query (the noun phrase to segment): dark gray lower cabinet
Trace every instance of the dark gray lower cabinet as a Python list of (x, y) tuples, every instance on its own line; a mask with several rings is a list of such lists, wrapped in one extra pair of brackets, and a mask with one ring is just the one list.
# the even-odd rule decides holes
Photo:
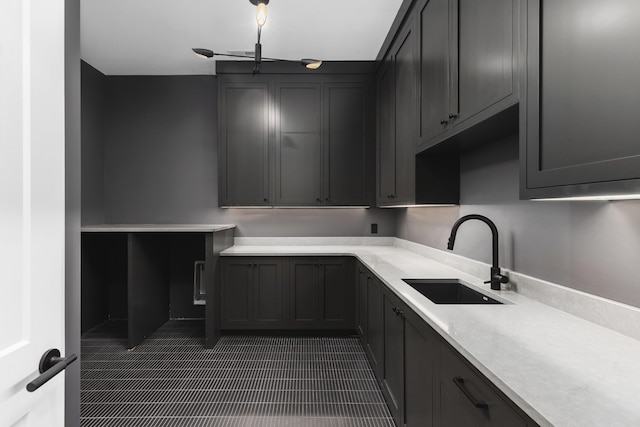
[(281, 328), (286, 325), (286, 312), (285, 308), (286, 294), (286, 276), (283, 271), (287, 264), (285, 260), (278, 258), (261, 257), (257, 258), (225, 259), (223, 270), (223, 279), (221, 285), (221, 299), (222, 329), (258, 329)]
[(489, 426), (507, 427), (532, 426), (536, 424), (518, 410), (497, 390), (446, 344), (440, 344), (439, 358), (440, 363), (435, 396), (434, 427)]
[(433, 425), (433, 402), (434, 366), (436, 358), (439, 340), (434, 331), (421, 319), (408, 308), (404, 312), (404, 343), (405, 393), (404, 397), (405, 407), (404, 424), (408, 427), (420, 427)]
[(356, 308), (356, 329), (363, 344), (366, 344), (367, 340), (367, 306), (368, 284), (369, 280), (371, 280), (371, 274), (362, 264), (358, 263), (357, 270)]
[(384, 286), (377, 277), (371, 275), (369, 276), (367, 291), (367, 340), (365, 348), (372, 368), (377, 378), (383, 378), (384, 358), (384, 328), (383, 315), (384, 311), (382, 290)]
[(384, 345), (384, 375), (382, 381), (382, 390), (385, 397), (391, 413), (397, 425), (402, 426), (404, 422), (404, 385), (405, 380), (404, 363), (405, 352), (404, 321), (404, 314), (399, 299), (390, 291), (385, 290), (383, 293)]
[(308, 329), (352, 329), (354, 318), (354, 303), (353, 280), (348, 268), (351, 263), (345, 258), (292, 258), (290, 262), (291, 326), (295, 328)]
[(300, 257), (284, 258), (262, 257), (229, 257), (223, 259), (221, 290), (221, 313), (223, 329), (325, 329), (329, 330), (354, 329), (355, 305), (355, 284), (353, 279), (354, 260), (339, 257), (315, 258)]
[[(443, 340), (437, 332), (376, 277), (365, 273), (369, 277), (367, 289), (367, 336), (363, 343), (367, 350), (367, 354), (388, 406), (397, 426), (418, 427), (431, 426), (442, 427), (537, 426), (530, 418)], [(358, 299), (363, 296), (359, 290)]]

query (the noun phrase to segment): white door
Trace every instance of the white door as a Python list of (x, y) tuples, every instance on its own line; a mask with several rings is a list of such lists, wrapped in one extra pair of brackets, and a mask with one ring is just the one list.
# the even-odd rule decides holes
[(64, 426), (64, 371), (32, 393), (26, 390), (26, 385), (38, 375), (38, 362), (47, 349), (58, 348), (64, 356), (64, 109), (64, 0), (0, 0), (0, 426)]

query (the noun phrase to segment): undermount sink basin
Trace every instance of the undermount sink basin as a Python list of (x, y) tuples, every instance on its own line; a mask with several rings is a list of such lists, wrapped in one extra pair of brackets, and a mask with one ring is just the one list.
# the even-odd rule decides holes
[(475, 290), (461, 283), (456, 279), (403, 279), (403, 281), (436, 304), (502, 304), (502, 302), (498, 301)]

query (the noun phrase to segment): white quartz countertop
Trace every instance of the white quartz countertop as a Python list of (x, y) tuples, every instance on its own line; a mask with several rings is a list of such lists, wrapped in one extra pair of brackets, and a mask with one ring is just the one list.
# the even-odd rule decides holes
[[(402, 248), (390, 246), (308, 244), (296, 245), (236, 245), (222, 252), (221, 256), (354, 256), (376, 274), (382, 281), (505, 394), (541, 425), (566, 426), (640, 426), (640, 341), (574, 316), (511, 291), (493, 291), (478, 278)], [(401, 280), (409, 278), (455, 278), (505, 303), (501, 305), (436, 305)]]
[(225, 224), (220, 225), (218, 224), (100, 224), (98, 225), (89, 225), (81, 227), (81, 232), (99, 232), (103, 233), (107, 232), (213, 232), (222, 231), (228, 229), (235, 228), (235, 225)]

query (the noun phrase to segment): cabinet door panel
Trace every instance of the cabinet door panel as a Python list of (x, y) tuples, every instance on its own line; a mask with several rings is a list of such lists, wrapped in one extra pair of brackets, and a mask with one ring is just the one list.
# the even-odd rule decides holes
[(221, 91), (219, 104), (220, 128), (220, 205), (268, 205), (269, 191), (269, 143), (268, 139), (269, 129), (269, 100), (267, 83), (225, 83), (220, 86)]
[(415, 199), (415, 147), (416, 143), (415, 120), (417, 107), (416, 52), (417, 41), (415, 31), (411, 23), (402, 41), (395, 53), (395, 108), (396, 184), (395, 203), (413, 203)]
[(325, 110), (327, 131), (324, 153), (327, 173), (325, 179), (324, 201), (331, 204), (344, 205), (366, 205), (366, 197), (365, 161), (367, 128), (367, 85), (326, 85), (325, 90)]
[(320, 319), (326, 327), (331, 327), (332, 324), (337, 325), (343, 325), (352, 317), (347, 306), (349, 299), (347, 295), (348, 287), (345, 276), (346, 270), (346, 263), (342, 260), (323, 260), (320, 264), (320, 285), (319, 289), (320, 293), (320, 310), (321, 314)]
[(285, 320), (283, 310), (283, 288), (282, 265), (277, 261), (273, 262), (261, 261), (255, 264), (253, 293), (254, 299), (254, 319), (256, 324), (267, 325), (275, 327), (284, 325)]
[(421, 43), (420, 62), (421, 101), (420, 106), (420, 142), (427, 141), (443, 132), (446, 128), (440, 121), (449, 120), (451, 83), (450, 74), (451, 47), (449, 30), (450, 20), (449, 16), (450, 0), (428, 0), (420, 12)]
[(395, 83), (393, 75), (393, 68), (391, 60), (386, 60), (379, 73), (378, 78), (378, 129), (377, 152), (377, 201), (378, 205), (389, 204), (396, 191), (396, 159), (395, 136)]
[(382, 285), (377, 278), (373, 277), (369, 282), (367, 297), (367, 334), (368, 338), (367, 351), (372, 368), (375, 373), (377, 378), (383, 378), (384, 341), (383, 330), (384, 326), (383, 321), (383, 315), (384, 311), (383, 302)]
[(513, 94), (514, 34), (514, 18), (514, 0), (458, 0), (458, 84), (459, 120), (463, 120)]
[(293, 260), (291, 263), (291, 278), (290, 282), (291, 294), (291, 315), (294, 326), (301, 327), (312, 327), (316, 325), (319, 319), (318, 306), (318, 286), (319, 268), (317, 260)]
[(423, 320), (413, 313), (407, 312), (405, 316), (405, 370), (406, 374), (405, 393), (405, 426), (410, 427), (419, 427), (433, 425), (433, 384), (434, 380), (433, 367), (438, 346), (437, 338)]
[(384, 370), (383, 391), (386, 395), (391, 413), (397, 425), (403, 425), (404, 409), (404, 321), (400, 311), (400, 306), (397, 299), (385, 291), (384, 298)]
[(357, 302), (357, 331), (360, 336), (363, 345), (366, 345), (368, 339), (367, 336), (367, 303), (368, 283), (371, 278), (370, 274), (362, 265), (358, 265), (358, 279)]
[[(637, 118), (640, 114), (640, 99), (637, 95), (637, 76), (640, 71), (640, 3), (633, 0), (616, 0), (604, 3), (596, 0), (570, 0), (559, 2), (539, 0), (528, 2), (527, 50), (531, 52), (528, 58), (526, 102), (526, 188), (530, 189), (568, 185), (580, 185), (557, 195), (581, 194), (590, 190), (582, 184), (601, 184), (610, 193), (637, 190), (640, 176), (640, 149), (637, 140)], [(636, 179), (627, 186), (609, 187), (614, 181)]]
[(322, 166), (321, 151), (321, 131), (320, 84), (278, 84), (276, 88), (276, 103), (277, 107), (276, 130), (276, 202), (281, 205), (294, 204), (314, 205), (321, 201), (321, 170)]
[(221, 293), (222, 307), (222, 322), (223, 328), (232, 327), (248, 326), (251, 321), (251, 295), (253, 279), (253, 270), (252, 263), (248, 261), (226, 261), (224, 267)]

